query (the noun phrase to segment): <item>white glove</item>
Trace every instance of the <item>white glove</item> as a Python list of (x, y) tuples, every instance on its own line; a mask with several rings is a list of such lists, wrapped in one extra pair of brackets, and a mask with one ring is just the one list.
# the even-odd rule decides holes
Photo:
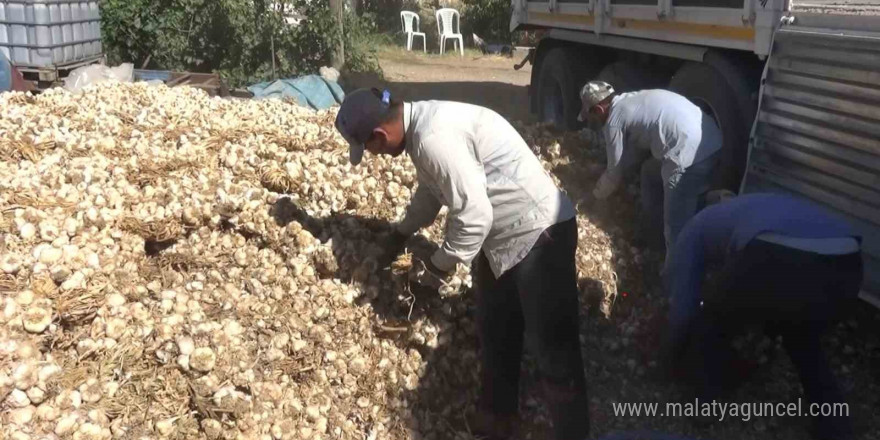
[(610, 176), (607, 172), (602, 174), (593, 191), (594, 197), (599, 200), (603, 200), (607, 198), (612, 194), (613, 194), (620, 182), (620, 178), (618, 177)]

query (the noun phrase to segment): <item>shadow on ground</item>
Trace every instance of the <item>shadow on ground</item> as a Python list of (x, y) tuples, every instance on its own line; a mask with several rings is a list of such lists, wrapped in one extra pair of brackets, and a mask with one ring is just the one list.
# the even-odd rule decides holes
[[(382, 79), (374, 74), (348, 74), (339, 81), (347, 93), (359, 88), (366, 87), (387, 88), (397, 98), (405, 101), (444, 100), (463, 102), (487, 107), (512, 120), (533, 122), (535, 117), (529, 113), (528, 87), (503, 82), (479, 81), (423, 82), (398, 81)], [(438, 66), (437, 69), (452, 69), (448, 66)]]
[[(360, 305), (369, 305), (376, 314), (374, 329), (379, 337), (395, 343), (404, 350), (417, 350), (426, 364), (416, 389), (402, 391), (398, 398), (407, 403), (407, 409), (399, 411), (400, 429), (420, 432), (405, 438), (471, 440), (467, 419), (474, 411), (479, 385), (479, 344), (475, 326), (475, 302), (472, 290), (450, 297), (441, 297), (436, 291), (413, 285), (401, 287), (401, 276), (379, 270), (379, 277), (366, 282), (367, 288), (383, 286), (375, 295), (363, 295)], [(288, 198), (280, 198), (269, 212), (279, 225), (284, 226), (295, 220), (325, 244), (331, 239), (337, 270), (322, 275), (348, 281), (358, 278), (355, 269), (374, 257), (391, 230), (391, 224), (385, 220), (348, 214), (336, 214), (321, 218), (308, 215)], [(533, 359), (525, 352), (520, 387), (523, 416), (539, 413), (537, 403), (540, 399)], [(416, 255), (430, 255), (438, 245), (417, 234), (407, 243), (408, 250)], [(524, 434), (535, 440), (546, 439), (546, 423), (532, 419), (524, 419)]]
[[(425, 370), (420, 375), (418, 387), (412, 390), (403, 389), (398, 397), (408, 408), (399, 412), (399, 426), (390, 426), (391, 430), (418, 431), (421, 435), (410, 435), (409, 438), (446, 439), (468, 432), (463, 418), (465, 410), (473, 403), (478, 382), (477, 339), (472, 318), (474, 303), (470, 292), (450, 298), (441, 298), (436, 291), (412, 286), (408, 289), (387, 287), (401, 281), (392, 278), (390, 271), (380, 271), (380, 277), (367, 281), (367, 291), (372, 286), (384, 286), (383, 290), (360, 297), (361, 305), (369, 305), (377, 315), (373, 328), (379, 337), (392, 342), (404, 350), (417, 350), (425, 362)], [(357, 276), (351, 268), (357, 268), (367, 259), (373, 258), (393, 226), (385, 220), (346, 214), (336, 214), (322, 218), (310, 216), (287, 198), (282, 198), (271, 208), (270, 213), (281, 226), (296, 221), (324, 243), (330, 239), (337, 262), (337, 272), (323, 275), (349, 281)], [(408, 248), (426, 252), (436, 249), (436, 245), (420, 235), (410, 240)], [(437, 328), (437, 338), (427, 342), (424, 337), (427, 327)]]

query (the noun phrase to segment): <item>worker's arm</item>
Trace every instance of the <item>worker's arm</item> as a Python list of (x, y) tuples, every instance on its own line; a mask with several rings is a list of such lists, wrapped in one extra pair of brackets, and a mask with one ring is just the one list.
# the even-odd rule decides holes
[(457, 263), (468, 264), (479, 252), (490, 231), (493, 221), (493, 209), (488, 197), (485, 172), (476, 160), (462, 148), (464, 141), (448, 135), (439, 134), (424, 140), (419, 159), (424, 169), (431, 175), (436, 186), (442, 193), (445, 203), (448, 207), (447, 232), (444, 242), (431, 258), (431, 262), (441, 271), (452, 271)]
[(425, 184), (419, 183), (419, 184), (413, 196), (404, 218), (397, 227), (398, 232), (407, 237), (412, 235), (420, 229), (429, 225), (435, 220), (442, 206), (441, 202), (433, 195)]
[(606, 169), (597, 183), (593, 193), (596, 198), (601, 200), (606, 198), (613, 194), (622, 180), (623, 172), (621, 161), (624, 155), (623, 137), (623, 132), (619, 126), (608, 124), (603, 130), (606, 144), (607, 164)]

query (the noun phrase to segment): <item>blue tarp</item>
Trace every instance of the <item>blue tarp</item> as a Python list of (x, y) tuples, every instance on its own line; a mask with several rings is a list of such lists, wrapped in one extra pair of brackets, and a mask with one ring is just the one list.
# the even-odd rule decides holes
[(310, 75), (301, 77), (261, 83), (250, 86), (248, 90), (253, 93), (255, 99), (275, 98), (292, 97), (299, 105), (317, 110), (322, 110), (341, 103), (345, 95), (340, 86), (335, 82), (329, 81), (318, 75)]

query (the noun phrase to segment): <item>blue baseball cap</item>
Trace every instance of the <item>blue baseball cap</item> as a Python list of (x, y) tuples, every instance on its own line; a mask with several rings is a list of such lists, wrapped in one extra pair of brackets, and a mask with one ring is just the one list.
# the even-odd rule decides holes
[(349, 144), (350, 148), (350, 163), (357, 166), (362, 160), (365, 148), (364, 144), (370, 137), (374, 129), (378, 127), (390, 109), (390, 94), (387, 90), (381, 91), (375, 88), (361, 88), (346, 96), (337, 115), (335, 127)]

